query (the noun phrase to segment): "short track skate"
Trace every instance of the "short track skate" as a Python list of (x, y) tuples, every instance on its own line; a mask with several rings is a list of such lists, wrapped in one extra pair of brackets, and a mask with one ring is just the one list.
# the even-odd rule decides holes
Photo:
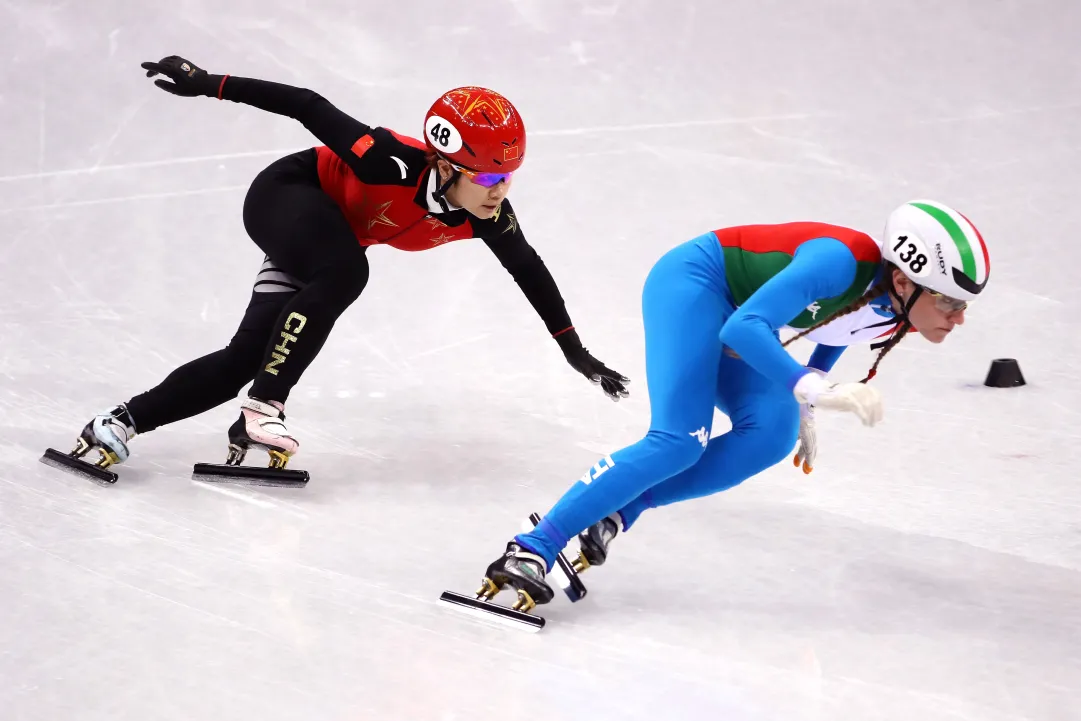
[[(228, 431), (229, 444), (226, 462), (222, 465), (199, 463), (193, 467), (193, 480), (213, 482), (231, 482), (251, 485), (304, 488), (309, 480), (308, 471), (285, 469), (291, 454), (297, 447), (294, 442), (291, 452), (286, 445), (275, 446), (270, 439), (275, 437), (293, 440), (286, 430), (284, 424), (285, 417), (282, 404), (269, 403), (250, 397), (241, 404), (241, 415)], [(241, 465), (250, 448), (259, 448), (266, 451), (270, 458), (269, 465), (263, 468)], [(260, 429), (272, 427), (282, 435), (259, 433), (253, 438), (248, 429), (249, 424)]]
[(80, 436), (74, 449), (68, 453), (64, 453), (53, 448), (47, 448), (40, 460), (44, 464), (79, 475), (107, 487), (115, 484), (118, 479), (118, 474), (107, 469), (118, 460), (104, 449), (99, 448), (100, 456), (99, 460), (95, 463), (82, 459), (93, 447)]
[[(532, 612), (538, 604), (547, 600), (534, 599), (526, 589), (514, 588), (517, 595), (515, 602), (509, 607), (491, 601), (502, 590), (513, 586), (509, 583), (500, 588), (491, 578), (485, 576), (480, 587), (472, 596), (451, 591), (444, 591), (438, 601), (455, 609), (471, 614), (484, 620), (511, 626), (529, 632), (537, 632), (545, 626), (545, 618)], [(556, 566), (545, 580), (554, 579), (573, 603), (585, 597), (587, 592), (572, 564), (561, 552), (556, 559)], [(523, 525), (523, 529), (529, 531), (541, 521), (539, 514), (533, 513)]]
[[(49, 447), (40, 459), (44, 464), (85, 477), (103, 486), (110, 486), (118, 481), (118, 474), (108, 469), (114, 465), (124, 462), (129, 456), (127, 444), (136, 434), (134, 423), (124, 403), (120, 404), (94, 416), (84, 427), (76, 440), (75, 447), (67, 454)], [(100, 453), (96, 463), (84, 459), (85, 455), (96, 449)]]
[(225, 464), (216, 464), (198, 463), (194, 465), (192, 479), (207, 482), (228, 482), (250, 485), (298, 488), (305, 487), (310, 477), (306, 470), (287, 469), (288, 456), (275, 450), (268, 450), (270, 461), (268, 467), (248, 466), (241, 465), (248, 449), (231, 443)]
[(578, 555), (572, 564), (573, 570), (579, 574), (592, 567), (603, 565), (607, 557), (608, 547), (611, 542), (618, 534), (622, 524), (622, 520), (620, 516), (613, 514), (586, 529), (577, 536), (580, 548)]

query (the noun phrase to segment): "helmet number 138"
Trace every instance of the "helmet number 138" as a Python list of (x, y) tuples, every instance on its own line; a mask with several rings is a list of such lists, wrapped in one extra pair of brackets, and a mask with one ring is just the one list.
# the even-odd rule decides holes
[[(894, 253), (897, 253), (897, 258), (908, 266), (909, 270), (914, 274), (921, 275), (928, 262), (928, 258), (925, 252), (921, 252), (920, 248), (906, 236), (900, 236), (897, 243), (893, 248)], [(897, 252), (907, 244), (904, 252)]]

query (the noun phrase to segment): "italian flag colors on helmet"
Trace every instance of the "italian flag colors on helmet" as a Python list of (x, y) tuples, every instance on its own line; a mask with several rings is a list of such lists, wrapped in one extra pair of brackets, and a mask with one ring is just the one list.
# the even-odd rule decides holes
[(987, 282), (990, 268), (989, 253), (984, 239), (973, 223), (961, 213), (938, 202), (927, 200), (913, 200), (896, 209), (887, 220), (883, 257), (895, 265), (910, 278), (921, 286), (954, 298), (972, 300), (980, 294)]
[(989, 257), (986, 245), (977, 228), (962, 214), (945, 207), (926, 202), (915, 201), (910, 204), (931, 216), (942, 226), (956, 246), (962, 262), (962, 273), (975, 284), (982, 284), (989, 274)]

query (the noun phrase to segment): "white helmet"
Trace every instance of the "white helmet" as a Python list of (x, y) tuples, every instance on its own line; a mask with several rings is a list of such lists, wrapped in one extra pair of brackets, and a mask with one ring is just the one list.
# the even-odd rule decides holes
[(978, 296), (986, 284), (989, 274), (989, 256), (983, 238), (973, 224), (960, 213), (942, 204), (927, 200), (917, 200), (909, 202), (893, 211), (887, 220), (882, 254), (883, 260), (891, 262), (916, 284), (930, 290), (959, 300), (972, 301)]

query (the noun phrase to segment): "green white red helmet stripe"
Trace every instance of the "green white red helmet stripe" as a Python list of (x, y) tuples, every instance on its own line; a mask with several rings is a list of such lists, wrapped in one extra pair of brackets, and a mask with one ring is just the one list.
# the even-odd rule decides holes
[[(962, 265), (961, 271), (973, 283), (979, 285), (986, 281), (989, 271), (989, 256), (983, 239), (973, 224), (961, 214), (957, 213), (957, 219), (950, 212), (938, 206), (923, 202), (911, 202), (910, 205), (924, 212), (938, 222), (948, 234), (956, 246)], [(978, 250), (973, 248), (974, 243), (979, 246)]]
[(958, 215), (965, 220), (974, 232), (982, 250), (986, 272), (989, 276), (990, 265), (989, 267), (989, 256), (985, 242), (982, 235), (972, 222), (963, 214), (958, 211)]

